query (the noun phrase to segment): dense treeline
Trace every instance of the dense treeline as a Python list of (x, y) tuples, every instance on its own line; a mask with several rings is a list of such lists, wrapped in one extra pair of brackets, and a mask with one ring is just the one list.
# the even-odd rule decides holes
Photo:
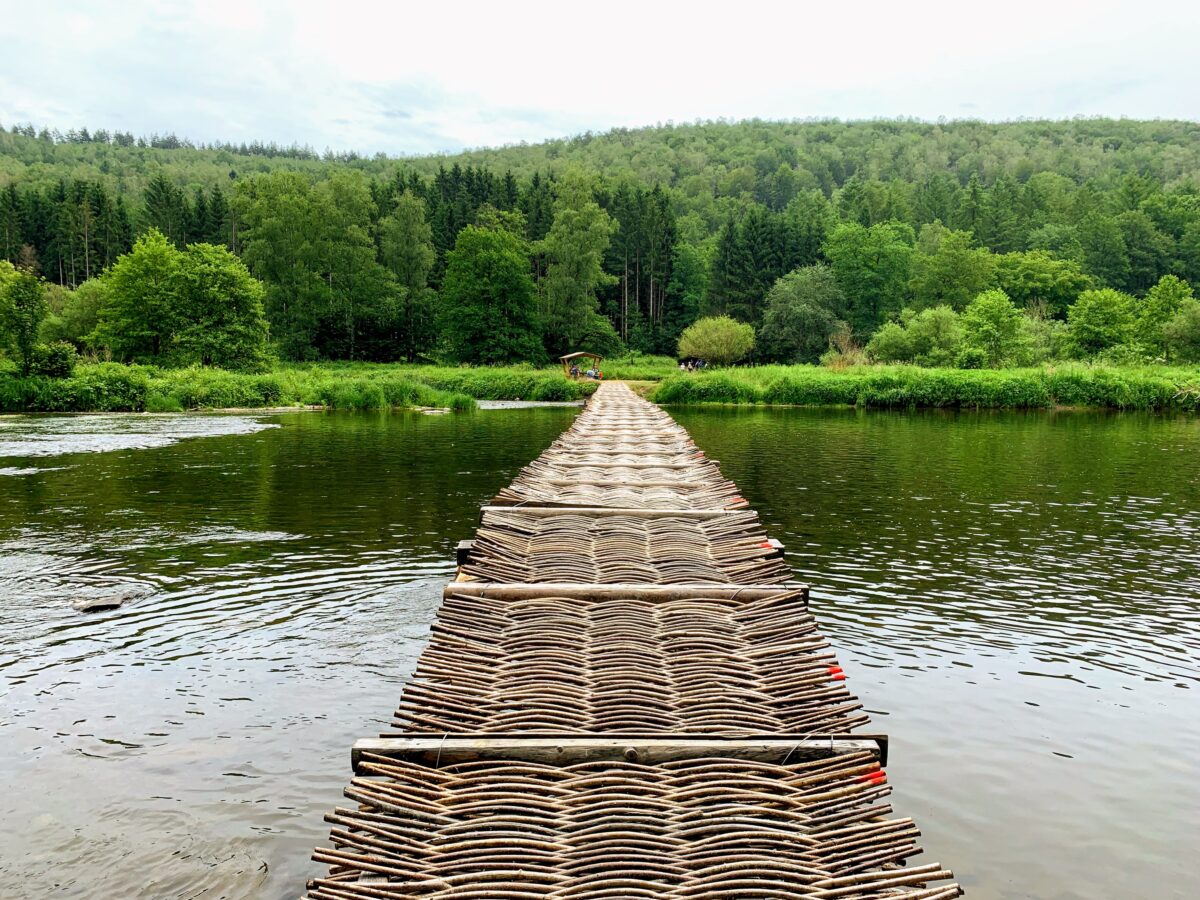
[[(579, 346), (673, 353), (680, 333), (700, 316), (725, 315), (754, 327), (758, 360), (815, 361), (834, 343), (845, 354), (863, 345), (876, 360), (954, 362), (964, 345), (954, 334), (979, 334), (983, 312), (1005, 318), (996, 295), (1013, 304), (1021, 351), (985, 352), (984, 365), (1119, 352), (1144, 358), (1189, 352), (1190, 288), (1200, 277), (1200, 144), (1193, 123), (1084, 120), (1001, 124), (891, 122), (717, 123), (635, 130), (437, 158), (393, 160), (264, 145), (198, 146), (171, 136), (144, 140), (95, 130), (56, 135), (21, 126), (0, 131), (0, 256), (51, 281), (47, 336), (119, 358), (165, 362), (175, 350), (122, 347), (100, 323), (121, 300), (107, 274), (143, 233), (156, 232), (185, 259), (193, 246), (225, 248), (259, 281), (271, 345), (283, 358), (389, 360), (434, 357), (484, 362), (537, 359)], [(175, 320), (198, 321), (185, 298), (203, 293), (175, 291)], [(1085, 322), (1101, 319), (1103, 337), (1084, 339)], [(926, 349), (931, 329), (941, 335), (936, 352)], [(262, 359), (259, 348), (238, 358)]]

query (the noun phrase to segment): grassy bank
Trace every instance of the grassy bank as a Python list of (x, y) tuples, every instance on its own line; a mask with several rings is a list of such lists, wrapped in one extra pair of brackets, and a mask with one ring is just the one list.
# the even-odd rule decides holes
[[(168, 411), (313, 406), (331, 409), (370, 409), (436, 407), (470, 410), (476, 399), (558, 401), (581, 399), (595, 390), (596, 382), (567, 380), (557, 368), (540, 369), (524, 366), (475, 368), (348, 363), (284, 365), (267, 374), (245, 374), (213, 369), (172, 369), (104, 363), (79, 365), (71, 378), (24, 377), (0, 368), (0, 412)], [(838, 371), (814, 366), (760, 366), (681, 375), (670, 359), (651, 357), (617, 361), (604, 367), (606, 378), (644, 382), (653, 401), (670, 404), (707, 403), (884, 407), (1049, 408), (1057, 406), (1127, 409), (1200, 410), (1200, 368), (1108, 367), (1066, 364), (1034, 369), (978, 370), (934, 369), (905, 366), (861, 366)]]
[(331, 409), (375, 409), (429, 407), (471, 409), (476, 399), (573, 400), (589, 394), (596, 386), (591, 383), (573, 383), (557, 372), (518, 367), (465, 369), (418, 366), (356, 364), (285, 366), (266, 374), (248, 374), (201, 368), (173, 369), (105, 363), (78, 366), (69, 378), (21, 377), (10, 370), (0, 372), (0, 410), (7, 412), (153, 411), (160, 412), (204, 409), (315, 406)]
[(422, 384), (434, 389), (464, 395), (479, 400), (573, 401), (586, 397), (595, 390), (596, 382), (573, 381), (563, 376), (560, 368), (537, 369), (530, 366), (486, 367), (463, 367), (419, 365), (353, 363), (287, 364), (277, 371), (280, 375), (302, 384), (309, 379), (365, 380), (369, 381), (399, 377)]
[(714, 403), (796, 405), (841, 405), (865, 407), (1030, 408), (1075, 407), (1162, 410), (1200, 410), (1200, 369), (1159, 367), (1117, 368), (1071, 364), (1032, 369), (983, 370), (936, 369), (907, 366), (864, 366), (838, 371), (812, 366), (769, 366), (667, 377), (649, 395), (657, 402), (671, 404)]

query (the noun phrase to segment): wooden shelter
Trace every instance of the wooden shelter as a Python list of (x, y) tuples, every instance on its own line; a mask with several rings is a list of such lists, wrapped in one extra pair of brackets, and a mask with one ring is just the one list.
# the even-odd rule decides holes
[(601, 355), (585, 351), (578, 351), (559, 357), (563, 367), (564, 375), (571, 377), (571, 369), (573, 364), (577, 364), (580, 360), (589, 359), (594, 361), (594, 368), (604, 359)]

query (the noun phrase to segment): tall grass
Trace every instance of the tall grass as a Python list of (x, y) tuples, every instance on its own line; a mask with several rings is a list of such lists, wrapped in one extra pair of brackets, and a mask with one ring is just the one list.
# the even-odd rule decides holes
[(278, 373), (302, 383), (308, 379), (321, 379), (335, 377), (339, 379), (356, 378), (375, 380), (399, 377), (440, 390), (485, 400), (573, 401), (590, 395), (596, 388), (595, 382), (571, 380), (563, 376), (560, 368), (539, 369), (523, 365), (500, 367), (455, 367), (354, 363), (328, 363), (280, 366)]
[(1020, 408), (1077, 407), (1164, 410), (1200, 410), (1200, 369), (1156, 367), (1138, 368), (1111, 368), (1077, 364), (1039, 369), (978, 370), (920, 368), (912, 366), (861, 366), (838, 371), (809, 366), (772, 366), (668, 377), (651, 394), (651, 399), (666, 404), (749, 403), (788, 405), (837, 405), (867, 407)]
[[(105, 363), (78, 366), (72, 378), (19, 377), (11, 366), (0, 369), (0, 411), (168, 411), (285, 406), (313, 406), (331, 409), (374, 409), (428, 407), (472, 409), (475, 399), (519, 400), (576, 400), (595, 391), (596, 382), (568, 380), (558, 369), (537, 369), (527, 366), (472, 368), (346, 363), (281, 366), (271, 373), (258, 375), (203, 368), (173, 369)], [(1045, 408), (1059, 406), (1125, 409), (1200, 410), (1200, 368), (1118, 367), (1071, 364), (1032, 369), (982, 370), (937, 369), (908, 366), (856, 366), (837, 371), (815, 366), (769, 366), (723, 369), (681, 376), (666, 358), (639, 357), (604, 368), (606, 376), (641, 381), (661, 377), (650, 398), (668, 404), (720, 403), (881, 407)]]
[(104, 363), (78, 366), (73, 377), (56, 379), (37, 376), (21, 377), (11, 372), (0, 372), (0, 411), (139, 411), (162, 412), (202, 409), (263, 408), (279, 406), (318, 406), (330, 409), (374, 409), (432, 407), (466, 410), (475, 408), (475, 400), (464, 392), (440, 389), (413, 378), (396, 368), (380, 367), (375, 371), (281, 370), (264, 376), (204, 368), (170, 369)]

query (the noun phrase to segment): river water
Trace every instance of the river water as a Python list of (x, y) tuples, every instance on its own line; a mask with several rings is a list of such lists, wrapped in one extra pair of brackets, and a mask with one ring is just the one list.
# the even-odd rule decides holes
[[(576, 410), (540, 407), (437, 416), (300, 413), (247, 416), (0, 417), (0, 897), (295, 898), (317, 868), (307, 857), (328, 832), (321, 814), (341, 801), (353, 739), (384, 730), (425, 637), (458, 540), (471, 534), (481, 505), (567, 426)], [(950, 865), (973, 898), (1191, 898), (1200, 875), (1200, 540), (1200, 420), (1127, 414), (969, 414), (786, 410), (677, 410), (675, 414), (761, 513), (798, 575), (814, 586), (813, 606), (878, 729), (891, 733), (894, 806), (922, 826), (925, 859)], [(130, 601), (117, 611), (81, 615), (72, 602), (116, 595)]]

